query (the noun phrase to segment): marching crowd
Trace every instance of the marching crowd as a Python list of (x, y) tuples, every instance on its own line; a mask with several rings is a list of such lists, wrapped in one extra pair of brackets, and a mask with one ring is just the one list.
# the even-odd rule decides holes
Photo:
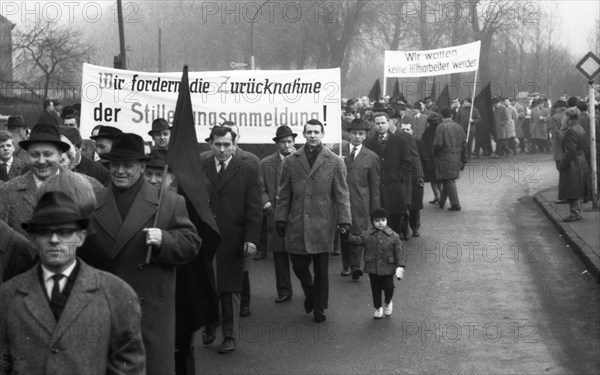
[(276, 129), (273, 139), (277, 151), (262, 159), (240, 147), (240, 127), (228, 121), (212, 129), (206, 141), (211, 149), (200, 155), (206, 205), (221, 237), (213, 236), (179, 185), (173, 172), (165, 168), (172, 127), (163, 119), (155, 119), (149, 134), (155, 143), (149, 148), (140, 136), (109, 126), (95, 126), (90, 139), (81, 139), (78, 105), (62, 108), (57, 101), (47, 100), (37, 123), (31, 130), (20, 115), (8, 118), (7, 131), (0, 132), (0, 373), (117, 373), (194, 374), (193, 333), (202, 328), (202, 343), (212, 345), (221, 329), (220, 354), (235, 351), (240, 317), (250, 315), (249, 255), (261, 260), (268, 253), (273, 255), (277, 304), (293, 300), (290, 268), (302, 284), (304, 311), (318, 323), (325, 321), (329, 290), (329, 256), (341, 248), (342, 275), (359, 281), (365, 272), (369, 277), (376, 320), (393, 314), (394, 277), (402, 279), (405, 265), (402, 242), (419, 236), (424, 184), (429, 181), (435, 198), (430, 203), (457, 212), (462, 210), (455, 182), (471, 156), (505, 157), (508, 153), (553, 151), (560, 174), (560, 197), (571, 205), (569, 220), (581, 220), (581, 203), (589, 183), (589, 118), (586, 126), (582, 100), (557, 101), (550, 111), (540, 99), (527, 105), (494, 98), (495, 151), (478, 136), (481, 116), (468, 98), (438, 110), (428, 97), (410, 106), (402, 97), (381, 101), (344, 100), (342, 120), (343, 141), (338, 151), (323, 143), (325, 128), (319, 120), (311, 119), (302, 126), (303, 146), (296, 147), (297, 134), (285, 124)]

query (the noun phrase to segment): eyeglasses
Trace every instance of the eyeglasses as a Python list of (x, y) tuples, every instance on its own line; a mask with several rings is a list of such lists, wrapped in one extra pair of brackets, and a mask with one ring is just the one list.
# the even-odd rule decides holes
[(57, 229), (40, 229), (36, 230), (35, 234), (38, 236), (46, 238), (51, 238), (53, 234), (55, 234), (61, 239), (67, 239), (71, 237), (75, 232), (81, 230), (78, 228), (59, 228)]

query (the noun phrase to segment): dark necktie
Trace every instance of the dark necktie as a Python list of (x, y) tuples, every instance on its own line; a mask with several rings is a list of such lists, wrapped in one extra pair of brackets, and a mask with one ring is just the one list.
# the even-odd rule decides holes
[(217, 175), (219, 180), (221, 180), (225, 174), (225, 163), (221, 161), (219, 164), (220, 168), (218, 173)]
[(353, 147), (352, 151), (350, 157), (351, 155), (351, 160), (354, 160), (356, 158), (357, 148), (358, 147)]
[(7, 166), (5, 163), (0, 163), (0, 180), (4, 181), (8, 181), (8, 177)]
[(51, 301), (53, 302), (57, 302), (60, 297), (60, 286), (59, 284), (61, 280), (64, 276), (63, 274), (54, 274), (52, 277), (53, 281), (53, 285), (51, 293)]

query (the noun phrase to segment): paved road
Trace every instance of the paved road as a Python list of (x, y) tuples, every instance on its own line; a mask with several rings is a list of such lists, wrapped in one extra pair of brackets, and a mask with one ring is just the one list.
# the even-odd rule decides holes
[[(251, 262), (252, 316), (241, 319), (241, 333), (237, 351), (225, 356), (217, 354), (218, 342), (205, 348), (198, 339), (196, 348), (198, 368), (209, 374), (324, 374), (411, 373), (600, 374), (600, 289), (592, 276), (583, 273), (585, 267), (566, 245), (531, 198), (535, 192), (556, 184), (558, 176), (549, 155), (518, 156), (502, 160), (481, 159), (471, 161), (458, 185), (463, 211), (458, 213), (440, 209), (428, 203), (422, 213), (422, 237), (405, 243), (408, 254), (408, 264), (404, 280), (396, 283), (393, 317), (374, 321), (368, 278), (356, 282), (340, 276), (341, 262), (338, 256), (330, 260), (330, 306), (325, 324), (315, 324), (303, 311), (301, 289), (294, 278), (295, 298), (288, 304), (278, 305), (273, 302), (275, 291), (272, 261)], [(432, 194), (427, 186), (425, 201), (431, 200)]]

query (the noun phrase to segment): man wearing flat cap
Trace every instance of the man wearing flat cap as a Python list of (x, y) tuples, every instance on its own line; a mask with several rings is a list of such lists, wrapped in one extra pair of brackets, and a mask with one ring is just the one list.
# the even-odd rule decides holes
[[(342, 156), (346, 165), (347, 175), (346, 179), (349, 193), (352, 221), (350, 232), (357, 235), (368, 229), (370, 225), (369, 213), (374, 209), (380, 207), (380, 157), (363, 145), (369, 130), (369, 124), (361, 119), (354, 119), (348, 129), (351, 139), (349, 144), (344, 144), (342, 150)], [(355, 246), (346, 241), (341, 241), (341, 248), (343, 268), (341, 275), (346, 276), (351, 275), (353, 280), (358, 280), (363, 273), (360, 267), (363, 249), (359, 246)]]
[(152, 125), (152, 129), (147, 133), (152, 137), (154, 144), (153, 149), (166, 150), (168, 149), (172, 127), (170, 127), (168, 123), (164, 118), (158, 118), (153, 121)]
[(274, 261), (277, 294), (276, 303), (283, 303), (292, 300), (292, 286), (290, 274), (290, 264), (289, 255), (285, 249), (284, 239), (278, 235), (275, 230), (274, 213), (276, 206), (277, 192), (284, 158), (297, 150), (294, 147), (295, 139), (297, 135), (287, 126), (283, 125), (276, 129), (276, 135), (273, 140), (277, 146), (277, 151), (273, 154), (264, 158), (260, 162), (264, 184), (263, 201), (263, 211), (265, 218), (266, 225), (267, 247), (268, 252), (272, 252)]
[(84, 217), (76, 203), (62, 192), (48, 192), (41, 197), (30, 219), (23, 223), (23, 228), (30, 233), (40, 259), (39, 263), (28, 271), (13, 278), (0, 286), (0, 371), (17, 374), (59, 374), (111, 373), (144, 374), (145, 366), (144, 347), (140, 328), (141, 312), (137, 295), (127, 283), (111, 274), (92, 268), (76, 256), (76, 250), (85, 242), (88, 218)]
[[(201, 242), (194, 226), (189, 218), (183, 197), (167, 190), (163, 192), (159, 210), (159, 191), (145, 180), (143, 175), (148, 158), (144, 153), (144, 143), (142, 138), (136, 134), (124, 133), (117, 136), (109, 153), (105, 153), (100, 156), (109, 161), (111, 181), (105, 195), (99, 198), (97, 207), (91, 218), (91, 226), (97, 232), (85, 243), (112, 260), (114, 273), (133, 287), (139, 297), (142, 310), (142, 333), (147, 355), (147, 374), (172, 374), (175, 370), (173, 351), (175, 346), (175, 288), (176, 266), (189, 262), (197, 255)], [(147, 255), (151, 256), (147, 264)]]

